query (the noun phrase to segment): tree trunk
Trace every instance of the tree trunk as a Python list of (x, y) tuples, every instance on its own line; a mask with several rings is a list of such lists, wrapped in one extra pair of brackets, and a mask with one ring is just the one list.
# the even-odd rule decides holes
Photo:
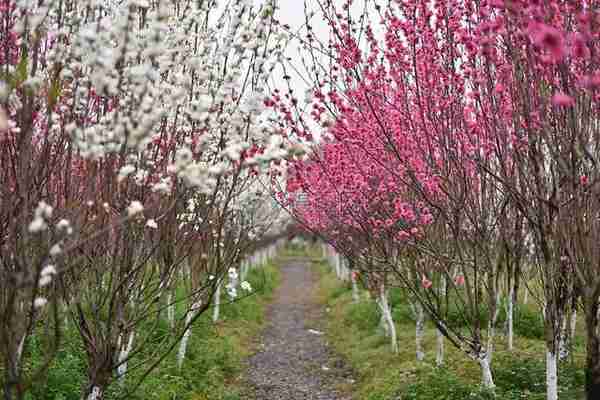
[(222, 282), (219, 282), (217, 285), (216, 290), (214, 294), (214, 299), (213, 312), (212, 319), (215, 324), (219, 319), (220, 309), (220, 298)]
[(492, 374), (490, 365), (487, 354), (483, 352), (478, 355), (478, 362), (480, 366), (482, 374), (482, 385), (484, 388), (491, 389), (495, 387)]
[(104, 393), (103, 389), (99, 386), (91, 386), (89, 391), (82, 397), (82, 400), (101, 400), (103, 397), (103, 393)]
[(570, 339), (568, 330), (567, 325), (567, 315), (565, 315), (561, 324), (560, 336), (559, 347), (558, 356), (559, 354), (559, 360), (563, 361), (567, 359), (569, 355), (570, 345)]
[(186, 329), (180, 343), (177, 359), (177, 365), (180, 370), (186, 355), (188, 341), (191, 335), (191, 327), (190, 325), (197, 311), (201, 304), (201, 299), (193, 304), (191, 308), (188, 312), (186, 316), (185, 324), (187, 328)]
[(573, 309), (570, 320), (570, 336), (572, 339), (574, 338), (576, 333), (577, 317), (577, 309)]
[(515, 294), (513, 285), (511, 285), (510, 290), (507, 301), (507, 325), (508, 323), (507, 342), (508, 340), (507, 346), (509, 351), (512, 351), (514, 347), (514, 299)]
[(586, 371), (586, 381), (585, 388), (587, 400), (593, 400), (600, 399), (600, 341), (598, 329), (599, 320), (598, 317), (598, 299), (589, 299), (586, 303), (585, 311), (586, 315), (586, 334), (587, 338)]
[(104, 366), (94, 371), (88, 371), (88, 381), (84, 387), (82, 394), (82, 400), (102, 400), (104, 396), (105, 390), (109, 383), (111, 379), (112, 369), (106, 369), (107, 365), (105, 363)]
[(124, 384), (125, 380), (123, 379), (127, 371), (127, 359), (133, 347), (133, 343), (135, 338), (135, 331), (130, 332), (128, 340), (126, 345), (122, 342), (118, 358), (119, 365), (117, 368), (117, 375), (121, 380), (121, 384)]
[(353, 271), (349, 273), (351, 274), (352, 287), (352, 298), (354, 303), (358, 303), (359, 301), (359, 293), (356, 276), (354, 271)]
[(486, 350), (486, 354), (488, 362), (491, 365), (493, 357), (494, 348), (495, 332), (495, 326), (496, 326), (499, 313), (500, 291), (498, 291), (496, 296), (494, 305), (492, 309), (493, 314), (492, 314), (491, 318), (488, 323), (488, 330)]
[(424, 322), (425, 316), (423, 308), (421, 304), (416, 304), (416, 320), (415, 335), (416, 353), (416, 357), (417, 361), (421, 361), (424, 359), (425, 355), (422, 344), (423, 340), (424, 326)]
[[(21, 386), (17, 383), (19, 382), (17, 370), (10, 366), (5, 368), (4, 375), (4, 385), (3, 389), (4, 395), (4, 400), (20, 400), (24, 397), (20, 390)], [(4, 361), (9, 365), (14, 362), (6, 359), (2, 361)], [(10, 357), (10, 354), (7, 355)]]
[[(436, 330), (436, 364), (439, 368), (443, 365), (444, 361), (444, 336), (438, 327)], [(444, 274), (441, 279), (440, 292), (441, 293), (440, 297), (445, 299), (447, 292), (447, 282), (446, 277)]]
[(436, 365), (439, 367), (443, 365), (444, 361), (444, 337), (442, 333), (438, 328), (436, 331), (436, 340), (437, 344), (436, 357)]
[(175, 305), (173, 302), (173, 294), (169, 293), (167, 297), (167, 317), (170, 328), (173, 329), (175, 326)]
[(547, 349), (546, 358), (546, 378), (547, 396), (547, 400), (558, 400), (558, 374), (557, 357), (556, 353), (551, 349)]
[(384, 284), (380, 284), (379, 302), (380, 308), (386, 325), (388, 329), (387, 330), (390, 336), (392, 348), (393, 353), (398, 353), (397, 335), (394, 321), (393, 320), (390, 307), (388, 301), (387, 296), (387, 292)]

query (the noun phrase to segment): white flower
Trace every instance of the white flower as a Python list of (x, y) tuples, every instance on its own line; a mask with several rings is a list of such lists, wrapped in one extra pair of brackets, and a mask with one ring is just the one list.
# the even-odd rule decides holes
[(158, 182), (152, 186), (151, 190), (154, 192), (164, 193), (168, 194), (171, 190), (172, 184), (170, 177), (165, 177), (167, 178), (163, 178)]
[(42, 297), (37, 297), (34, 301), (34, 308), (37, 309), (44, 307), (48, 302), (48, 301), (46, 298)]
[(50, 264), (43, 268), (40, 274), (42, 276), (54, 275), (58, 272), (57, 271), (54, 265), (52, 265)]
[(39, 283), (39, 287), (44, 287), (48, 285), (52, 280), (52, 276), (50, 275), (44, 275), (40, 277)]
[(46, 229), (48, 227), (47, 226), (44, 220), (40, 217), (37, 217), (29, 224), (28, 229), (30, 233), (37, 233), (42, 231)]
[(209, 275), (209, 281), (211, 281), (215, 279), (215, 276), (213, 275)]
[(247, 281), (243, 281), (241, 284), (241, 289), (245, 291), (250, 292), (252, 291), (252, 288), (249, 282)]
[(132, 201), (128, 208), (127, 209), (128, 216), (131, 217), (140, 213), (143, 212), (144, 208), (141, 202), (137, 201)]
[(73, 230), (71, 226), (69, 221), (65, 219), (61, 219), (56, 225), (57, 229), (61, 231), (65, 231), (67, 235), (71, 235), (73, 232)]
[(136, 167), (130, 164), (129, 164), (122, 167), (119, 172), (117, 180), (120, 182), (122, 181), (128, 176), (135, 171)]
[(62, 248), (60, 244), (56, 244), (52, 246), (50, 250), (50, 255), (53, 256), (57, 256), (62, 253)]
[(159, 227), (154, 219), (149, 219), (146, 224), (146, 226), (153, 229), (157, 229)]
[(227, 285), (226, 288), (228, 295), (231, 299), (235, 299), (237, 296), (237, 291), (235, 285), (234, 285), (230, 283), (230, 284)]
[(35, 233), (43, 231), (47, 228), (46, 220), (51, 218), (53, 212), (53, 208), (49, 205), (43, 201), (40, 201), (34, 212), (34, 217), (33, 221), (29, 224), (28, 228), (31, 233)]
[(230, 268), (228, 272), (229, 278), (233, 280), (237, 279), (238, 275), (236, 269), (232, 268)]

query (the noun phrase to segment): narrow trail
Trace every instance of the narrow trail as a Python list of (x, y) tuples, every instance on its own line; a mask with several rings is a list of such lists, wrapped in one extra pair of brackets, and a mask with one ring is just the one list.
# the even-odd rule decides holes
[(292, 400), (350, 400), (349, 396), (341, 394), (338, 388), (351, 383), (351, 373), (341, 360), (332, 353), (320, 328), (323, 316), (322, 307), (316, 303), (314, 293), (318, 278), (307, 259), (297, 258), (289, 258), (284, 260), (281, 270), (282, 282), (275, 292), (273, 301), (267, 312), (267, 325), (260, 340), (261, 350), (249, 359), (249, 364), (246, 378), (251, 388), (249, 398), (256, 400), (277, 400), (281, 399)]

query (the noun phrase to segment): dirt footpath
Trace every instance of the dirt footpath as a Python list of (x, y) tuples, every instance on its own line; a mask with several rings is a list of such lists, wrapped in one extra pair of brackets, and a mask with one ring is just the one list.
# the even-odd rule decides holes
[(305, 400), (351, 400), (348, 396), (340, 393), (335, 387), (347, 386), (353, 381), (349, 370), (339, 358), (334, 355), (328, 347), (325, 336), (320, 327), (323, 318), (322, 307), (315, 302), (314, 292), (318, 278), (312, 269), (309, 261), (299, 258), (285, 260), (281, 270), (282, 282), (275, 292), (273, 300), (267, 311), (267, 324), (259, 343), (260, 351), (250, 358), (246, 379), (250, 387), (248, 397), (257, 400)]

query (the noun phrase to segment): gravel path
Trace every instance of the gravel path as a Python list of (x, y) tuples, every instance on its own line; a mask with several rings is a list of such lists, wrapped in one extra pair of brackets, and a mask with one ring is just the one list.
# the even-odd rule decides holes
[(350, 400), (349, 396), (341, 394), (337, 388), (352, 384), (351, 374), (342, 361), (330, 351), (320, 326), (323, 317), (321, 307), (315, 301), (314, 291), (316, 287), (317, 277), (307, 260), (290, 258), (286, 260), (282, 268), (282, 281), (267, 312), (268, 323), (262, 335), (260, 343), (261, 350), (249, 359), (247, 378), (251, 392), (248, 396), (256, 400)]

